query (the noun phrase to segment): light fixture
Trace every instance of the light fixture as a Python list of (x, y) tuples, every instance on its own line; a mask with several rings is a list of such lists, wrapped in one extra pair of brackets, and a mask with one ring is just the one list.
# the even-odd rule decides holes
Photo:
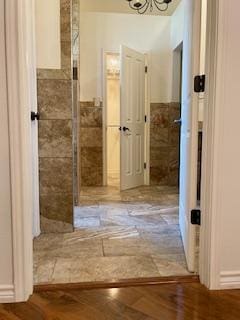
[(127, 0), (129, 3), (130, 8), (137, 11), (140, 14), (144, 14), (149, 8), (150, 12), (152, 12), (154, 8), (154, 4), (159, 11), (166, 11), (168, 8), (170, 2), (171, 4), (172, 0)]

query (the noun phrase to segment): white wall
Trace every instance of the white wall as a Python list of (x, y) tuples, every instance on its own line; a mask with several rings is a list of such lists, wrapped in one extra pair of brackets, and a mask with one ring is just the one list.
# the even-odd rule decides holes
[(37, 68), (54, 69), (61, 69), (61, 53), (60, 30), (60, 0), (35, 0), (36, 8), (36, 34), (37, 56)]
[(112, 51), (119, 51), (121, 44), (142, 52), (151, 52), (150, 61), (152, 70), (151, 75), (151, 102), (171, 102), (172, 61), (171, 38), (171, 17), (151, 16), (146, 16), (123, 14), (98, 13), (92, 12), (85, 12), (80, 14), (80, 66), (81, 70), (80, 75), (80, 99), (83, 101), (92, 101), (94, 97), (102, 97), (102, 87), (101, 83), (102, 77), (102, 49)]
[(13, 285), (13, 271), (12, 264), (13, 266), (12, 253), (12, 237), (11, 214), (10, 184), (9, 151), (8, 119), (6, 89), (6, 71), (5, 67), (6, 63), (5, 58), (5, 38), (4, 31), (5, 33), (4, 18), (4, 0), (0, 0), (0, 63), (1, 67), (0, 80), (0, 117), (1, 121), (0, 130), (0, 258), (0, 264), (1, 268), (0, 273), (0, 298), (1, 296), (1, 291), (7, 288), (8, 286)]
[(181, 1), (179, 5), (173, 14), (171, 18), (171, 46), (173, 50), (176, 49), (183, 40), (184, 28), (184, 1)]

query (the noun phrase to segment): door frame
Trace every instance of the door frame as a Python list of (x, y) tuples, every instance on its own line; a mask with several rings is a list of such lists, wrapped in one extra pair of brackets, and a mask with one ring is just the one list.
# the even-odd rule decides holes
[(32, 191), (32, 151), (31, 130), (30, 109), (28, 95), (30, 90), (27, 71), (29, 67), (28, 55), (34, 51), (33, 42), (28, 38), (27, 29), (29, 32), (29, 18), (34, 16), (34, 0), (5, 0), (6, 49), (7, 59), (7, 80), (8, 100), (9, 124), (10, 152), (11, 192), (11, 206), (13, 249), (12, 247), (13, 261), (13, 283), (12, 296), (5, 299), (3, 295), (0, 296), (3, 301), (16, 302), (26, 300), (33, 291), (33, 252), (32, 229), (33, 196)]
[[(144, 52), (145, 58), (145, 65), (148, 69), (148, 72), (145, 73), (145, 114), (147, 117), (147, 122), (145, 123), (144, 138), (144, 161), (146, 162), (147, 166), (144, 172), (144, 185), (150, 185), (150, 103), (151, 105), (150, 98), (150, 91), (151, 73), (150, 56), (150, 52)], [(108, 109), (107, 102), (107, 87), (106, 82), (107, 84), (106, 56), (109, 54), (116, 54), (120, 56), (120, 51), (104, 49), (102, 49), (102, 87), (103, 109), (103, 113), (102, 117), (103, 123), (103, 185), (107, 187), (107, 171), (108, 167), (107, 162), (107, 107)]]
[(219, 176), (218, 160), (221, 156), (219, 153), (221, 142), (223, 119), (219, 114), (225, 114), (221, 110), (225, 108), (225, 102), (221, 95), (224, 90), (221, 85), (225, 76), (224, 69), (226, 66), (223, 61), (224, 53), (224, 48), (217, 42), (226, 43), (225, 25), (218, 22), (224, 20), (222, 17), (224, 11), (220, 10), (220, 4), (221, 0), (214, 0), (207, 2), (206, 60), (206, 85), (204, 107), (203, 136), (202, 161), (201, 206), (202, 217), (200, 233), (200, 269), (199, 271), (201, 283), (211, 290), (216, 290), (221, 289), (220, 266), (220, 244), (221, 234), (219, 214), (219, 206), (221, 198)]
[[(27, 12), (32, 7), (28, 5), (34, 0), (6, 0), (6, 6), (7, 12), (6, 17), (8, 57), (8, 75), (9, 111), (11, 115), (9, 123), (11, 158), (12, 211), (13, 255), (14, 284), (13, 295), (8, 302), (27, 300), (33, 289), (32, 231), (32, 204), (31, 181), (31, 149), (29, 111), (29, 107), (26, 103), (27, 82), (25, 78), (26, 60), (26, 44), (22, 41), (25, 35), (25, 23)], [(221, 130), (221, 119), (219, 119), (216, 106), (221, 102), (216, 97), (216, 72), (217, 68), (216, 61), (216, 56), (223, 53), (218, 51), (217, 38), (223, 36), (223, 32), (218, 33), (218, 28), (219, 0), (208, 1), (208, 24), (207, 28), (208, 44), (207, 62), (208, 62), (207, 74), (209, 78), (207, 82), (207, 96), (205, 104), (205, 122), (203, 128), (204, 141), (203, 146), (203, 163), (202, 202), (201, 207), (203, 216), (200, 237), (200, 278), (202, 283), (211, 289), (217, 289), (220, 285), (219, 239), (220, 235), (217, 216), (218, 191), (219, 183), (217, 178), (218, 170), (218, 161), (216, 157), (219, 143), (221, 143), (218, 138)], [(32, 48), (28, 42), (27, 47), (31, 52)]]

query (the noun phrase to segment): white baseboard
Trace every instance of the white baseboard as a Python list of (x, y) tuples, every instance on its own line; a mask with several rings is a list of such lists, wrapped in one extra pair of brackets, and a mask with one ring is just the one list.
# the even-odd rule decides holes
[(0, 303), (10, 303), (15, 302), (14, 286), (12, 285), (0, 285)]
[(220, 277), (220, 287), (222, 290), (227, 289), (240, 289), (240, 271), (230, 271), (226, 272), (221, 272)]

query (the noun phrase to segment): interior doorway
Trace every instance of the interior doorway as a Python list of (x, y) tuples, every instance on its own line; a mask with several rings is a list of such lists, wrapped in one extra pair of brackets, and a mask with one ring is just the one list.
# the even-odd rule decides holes
[[(192, 12), (185, 2), (181, 2), (169, 16), (141, 16), (119, 12), (98, 12), (91, 8), (80, 11), (79, 21), (80, 59), (78, 110), (73, 114), (77, 117), (78, 129), (74, 141), (80, 163), (74, 169), (78, 176), (79, 200), (74, 210), (73, 220), (74, 232), (59, 233), (43, 235), (35, 240), (37, 260), (40, 264), (36, 263), (36, 282), (64, 283), (69, 282), (87, 282), (171, 276), (189, 276), (198, 271), (195, 265), (195, 241), (196, 231), (187, 218), (190, 208), (194, 203), (194, 195), (189, 196), (186, 190), (194, 183), (193, 175), (189, 175), (189, 135), (185, 134), (189, 129), (191, 99), (189, 71), (192, 43), (188, 42), (189, 34), (182, 32), (177, 40), (169, 30), (179, 31), (176, 22), (181, 14), (182, 31), (185, 11)], [(39, 275), (48, 262), (49, 269), (42, 279)], [(189, 19), (185, 31), (193, 28)], [(147, 68), (145, 62), (146, 52), (150, 58)], [(108, 52), (103, 56), (104, 48), (114, 48)], [(180, 127), (183, 134), (180, 147)], [(178, 83), (173, 80), (176, 72)], [(144, 38), (136, 37), (140, 32)], [(50, 240), (52, 245), (50, 250), (48, 246)], [(145, 179), (148, 171), (149, 179)], [(181, 186), (179, 195), (179, 180)], [(176, 64), (175, 53), (178, 59)], [(192, 163), (194, 168), (194, 157)]]
[(106, 138), (105, 159), (104, 158), (105, 165), (104, 174), (105, 184), (109, 186), (116, 186), (120, 187), (120, 120), (120, 57), (119, 53), (106, 53), (104, 56), (105, 62), (104, 64), (106, 67), (104, 74), (104, 78), (106, 91), (105, 95), (106, 99), (105, 98), (106, 103), (105, 120), (106, 125), (105, 130), (105, 140)]

